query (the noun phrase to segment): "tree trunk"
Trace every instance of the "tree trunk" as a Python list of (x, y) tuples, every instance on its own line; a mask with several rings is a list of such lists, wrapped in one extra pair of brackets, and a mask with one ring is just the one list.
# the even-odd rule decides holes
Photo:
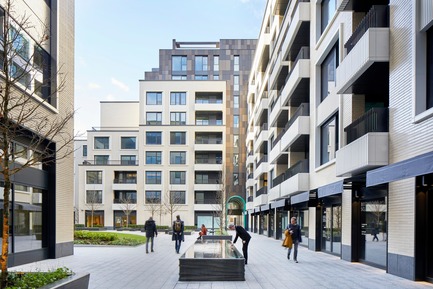
[[(5, 182), (3, 201), (4, 202), (3, 207), (3, 220), (2, 243), (2, 252), (0, 260), (1, 274), (1, 284), (0, 288), (4, 288), (7, 287), (8, 267), (8, 259), (9, 237), (9, 196), (11, 189), (11, 184), (10, 179), (8, 174), (4, 174)], [(8, 172), (7, 168), (5, 171)]]

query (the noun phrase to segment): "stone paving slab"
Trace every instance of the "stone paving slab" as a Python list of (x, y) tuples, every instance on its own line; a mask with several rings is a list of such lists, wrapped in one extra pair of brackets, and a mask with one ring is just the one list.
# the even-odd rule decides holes
[[(73, 256), (47, 260), (10, 268), (11, 271), (31, 271), (52, 269), (65, 266), (76, 272), (90, 272), (90, 289), (148, 289), (252, 289), (272, 289), (276, 288), (317, 289), (376, 289), (389, 288), (420, 289), (424, 288), (433, 289), (433, 284), (425, 282), (416, 282), (388, 274), (384, 270), (358, 263), (352, 263), (342, 260), (338, 257), (326, 253), (310, 251), (300, 245), (298, 257), (299, 264), (287, 259), (287, 250), (281, 246), (282, 241), (272, 239), (261, 235), (253, 234), (249, 247), (249, 259), (245, 271), (246, 281), (204, 282), (184, 282), (178, 281), (179, 273), (179, 257), (197, 240), (197, 232), (190, 236), (185, 236), (185, 241), (181, 246), (180, 254), (176, 254), (173, 242), (169, 234), (160, 234), (155, 238), (154, 253), (145, 254), (145, 245), (133, 247), (97, 246), (75, 246)], [(242, 244), (239, 239), (236, 245), (241, 253)], [(130, 232), (136, 234), (145, 234), (140, 232)]]

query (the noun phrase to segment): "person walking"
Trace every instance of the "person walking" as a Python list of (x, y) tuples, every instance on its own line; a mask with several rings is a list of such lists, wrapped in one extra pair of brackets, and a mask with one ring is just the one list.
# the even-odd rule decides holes
[(199, 237), (196, 239), (199, 240), (201, 239), (203, 235), (207, 235), (207, 229), (204, 224), (202, 224), (201, 229), (201, 231), (199, 233)]
[(249, 233), (241, 226), (235, 226), (234, 224), (230, 224), (229, 227), (230, 230), (234, 230), (236, 231), (236, 235), (232, 245), (237, 242), (238, 237), (241, 239), (243, 244), (242, 249), (245, 261), (245, 264), (247, 264), (248, 258), (248, 245), (250, 241), (251, 237)]
[(182, 242), (184, 241), (184, 222), (181, 220), (179, 215), (177, 215), (175, 221), (173, 221), (173, 227), (172, 240), (175, 241), (175, 249), (177, 254), (179, 254), (181, 243)]
[[(287, 229), (292, 239), (292, 241), (294, 252), (294, 259), (295, 263), (298, 263), (297, 259), (298, 251), (298, 246), (300, 242), (302, 242), (300, 226), (297, 224), (297, 220), (296, 216), (291, 218), (291, 222), (292, 223), (288, 224)], [(288, 253), (287, 257), (290, 261), (291, 250), (292, 252), (292, 247), (288, 247)]]
[(379, 234), (379, 230), (377, 226), (374, 226), (372, 231), (373, 237), (372, 241), (376, 241), (375, 240), (378, 242), (379, 240), (377, 234)]
[(144, 229), (146, 233), (146, 239), (147, 237), (146, 244), (146, 253), (149, 253), (148, 248), (149, 242), (150, 240), (151, 246), (151, 252), (154, 252), (154, 237), (157, 237), (157, 230), (155, 222), (152, 217), (148, 217), (150, 218), (145, 222)]

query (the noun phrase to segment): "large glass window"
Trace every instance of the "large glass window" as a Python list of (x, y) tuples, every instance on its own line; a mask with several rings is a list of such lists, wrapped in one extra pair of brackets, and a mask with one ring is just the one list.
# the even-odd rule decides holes
[(145, 175), (146, 180), (146, 184), (161, 184), (161, 171), (146, 171), (146, 177)]
[(94, 149), (109, 149), (109, 137), (94, 137)]
[(182, 151), (178, 152), (170, 152), (170, 164), (186, 164), (186, 152)]
[(206, 75), (196, 75), (194, 79), (197, 80), (208, 80), (208, 76)]
[(162, 113), (160, 112), (147, 112), (146, 115), (146, 124), (149, 125), (161, 125), (162, 123)]
[(240, 64), (239, 60), (239, 56), (234, 56), (234, 71), (237, 72), (239, 71)]
[(172, 56), (172, 71), (187, 71), (187, 56)]
[(239, 95), (234, 95), (233, 99), (234, 103), (234, 108), (239, 108)]
[(11, 27), (11, 38), (13, 42), (12, 45), (13, 50), (26, 61), (29, 61), (30, 57), (29, 52), (29, 43), (28, 39), (21, 34), (13, 27)]
[(147, 92), (146, 95), (146, 104), (149, 105), (162, 105), (162, 92)]
[(186, 192), (184, 191), (170, 191), (170, 204), (186, 204)]
[(322, 0), (321, 7), (321, 29), (322, 33), (324, 31), (331, 20), (336, 10), (336, 0)]
[(136, 149), (136, 137), (121, 137), (121, 149)]
[(187, 144), (186, 143), (186, 132), (171, 132), (170, 135), (170, 144), (181, 145)]
[(161, 202), (161, 191), (146, 191), (145, 194), (145, 203), (148, 204), (160, 204)]
[(114, 174), (114, 183), (119, 184), (136, 184), (137, 182), (137, 172), (135, 171), (115, 171)]
[(238, 128), (239, 128), (239, 115), (234, 115), (233, 118), (233, 127)]
[(114, 198), (113, 203), (118, 204), (124, 204), (124, 206), (123, 206), (125, 211), (131, 211), (133, 207), (129, 207), (128, 204), (136, 204), (137, 202), (137, 195), (136, 191), (116, 191), (118, 190), (114, 191)]
[(86, 193), (86, 204), (102, 204), (102, 191), (100, 190), (87, 190)]
[(170, 104), (173, 105), (186, 105), (186, 92), (171, 92), (170, 95)]
[(162, 153), (159, 151), (147, 151), (146, 154), (146, 164), (161, 164), (161, 157)]
[(170, 184), (185, 184), (186, 182), (186, 172), (184, 171), (170, 171)]
[(108, 164), (109, 158), (109, 156), (107, 155), (95, 155), (94, 157), (95, 165), (104, 165)]
[(137, 164), (136, 160), (136, 156), (134, 155), (121, 155), (121, 165), (135, 165)]
[(321, 66), (321, 102), (329, 95), (331, 87), (335, 87), (336, 79), (336, 70), (338, 66), (338, 50), (337, 52), (338, 45), (338, 41), (331, 50), (325, 59)]
[(215, 72), (219, 72), (219, 56), (214, 56), (213, 59), (213, 71)]
[(240, 89), (239, 80), (240, 80), (238, 75), (235, 75), (234, 78), (234, 91), (239, 91)]
[(170, 115), (170, 124), (173, 125), (185, 125), (186, 123), (186, 112), (171, 112)]
[(86, 174), (86, 184), (102, 184), (102, 171), (87, 171)]
[(19, 158), (26, 159), (28, 158), (28, 148), (25, 146), (18, 143), (14, 143), (13, 145), (14, 151), (13, 150), (13, 155), (15, 159)]
[(208, 57), (206, 56), (195, 56), (195, 70), (196, 72), (201, 71), (207, 71), (208, 69)]
[(146, 132), (146, 144), (149, 145), (160, 145), (162, 142), (162, 133), (160, 132)]
[(82, 154), (83, 157), (86, 157), (88, 152), (87, 151), (87, 145), (83, 145), (83, 149)]
[(339, 141), (338, 134), (338, 119), (337, 115), (332, 116), (326, 123), (321, 126), (321, 160), (320, 164), (324, 164), (334, 159), (336, 155), (336, 150), (338, 150), (338, 144), (339, 146), (338, 139)]

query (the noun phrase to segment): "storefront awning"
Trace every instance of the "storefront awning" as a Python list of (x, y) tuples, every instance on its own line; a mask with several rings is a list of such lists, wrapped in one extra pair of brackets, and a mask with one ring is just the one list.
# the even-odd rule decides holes
[(265, 204), (267, 205), (263, 205), (260, 207), (260, 211), (263, 212), (269, 210), (270, 208), (269, 204)]
[(307, 191), (302, 193), (301, 193), (290, 197), (290, 201), (292, 205), (304, 202), (308, 202), (310, 196), (309, 191)]
[(418, 156), (386, 166), (376, 169), (367, 172), (366, 179), (366, 186), (368, 187), (382, 184), (407, 178), (433, 173), (433, 151), (425, 154)]
[(336, 182), (335, 182), (318, 188), (318, 198), (322, 198), (324, 197), (342, 193), (343, 191), (343, 180), (341, 180)]
[(270, 204), (271, 208), (271, 209), (283, 207), (285, 206), (288, 200), (289, 199), (283, 199), (273, 202)]

